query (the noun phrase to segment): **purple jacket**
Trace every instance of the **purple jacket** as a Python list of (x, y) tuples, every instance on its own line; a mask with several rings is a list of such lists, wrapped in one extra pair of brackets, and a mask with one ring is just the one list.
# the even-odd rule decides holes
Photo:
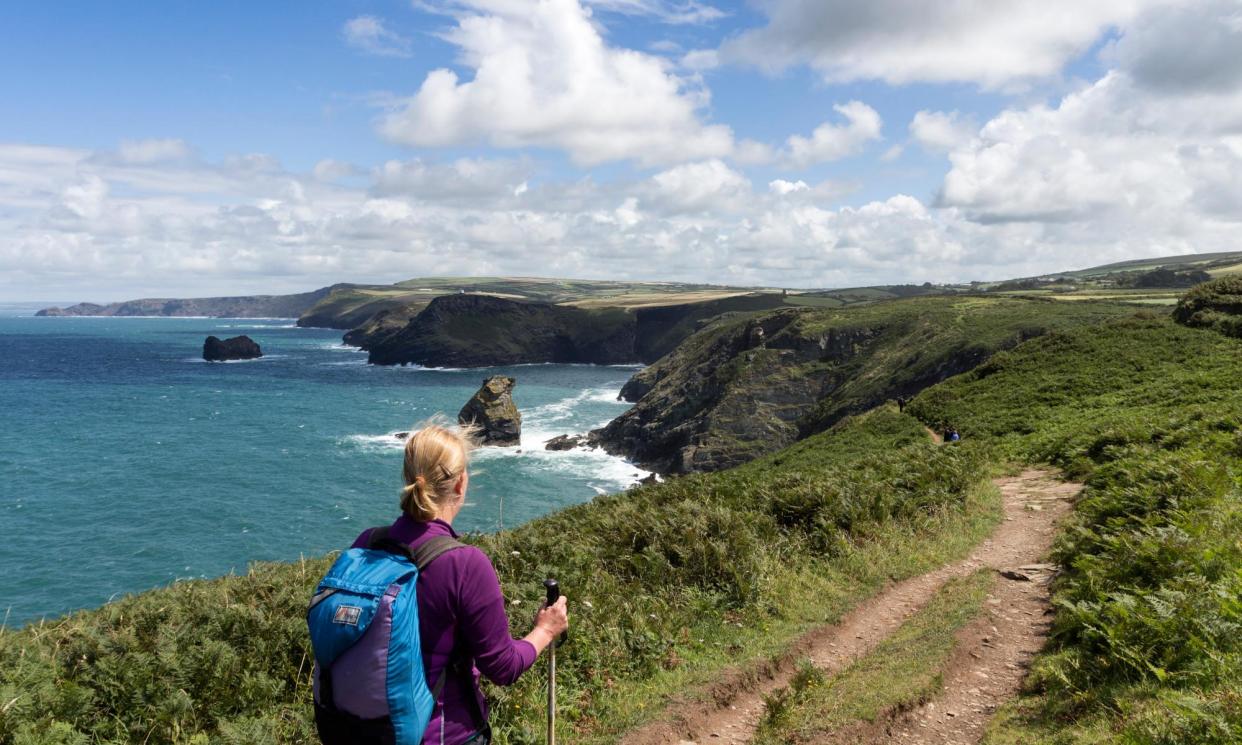
[[(448, 678), (424, 738), (425, 743), (439, 745), (442, 725), (445, 745), (457, 745), (466, 741), (478, 730), (481, 723), (473, 721), (470, 697), (476, 697), (479, 710), (487, 716), (486, 702), (478, 686), (479, 672), (498, 685), (510, 685), (534, 663), (538, 653), (530, 643), (510, 636), (504, 601), (496, 572), (487, 556), (479, 548), (467, 547), (446, 552), (429, 565), (417, 584), (417, 595), (422, 653), (429, 687), (433, 687), (446, 670), (452, 652), (456, 658), (473, 662), (471, 680), (460, 674)], [(439, 520), (424, 523), (402, 515), (392, 525), (389, 537), (416, 547), (433, 536), (458, 536), (449, 524)], [(358, 536), (352, 547), (365, 547), (370, 533), (370, 528)]]

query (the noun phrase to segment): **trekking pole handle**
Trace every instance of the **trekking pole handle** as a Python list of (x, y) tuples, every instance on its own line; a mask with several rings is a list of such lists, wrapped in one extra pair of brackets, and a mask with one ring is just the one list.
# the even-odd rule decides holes
[[(552, 577), (544, 580), (544, 585), (546, 592), (546, 604), (549, 608), (560, 598), (560, 590), (558, 581)], [(555, 643), (558, 646), (567, 641), (567, 631), (561, 634), (559, 638)]]

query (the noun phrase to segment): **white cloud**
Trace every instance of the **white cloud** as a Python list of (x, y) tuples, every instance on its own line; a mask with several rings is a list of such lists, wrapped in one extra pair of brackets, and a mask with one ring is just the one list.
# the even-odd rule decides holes
[(722, 52), (726, 60), (747, 62), (773, 71), (800, 64), (810, 65), (830, 82), (876, 79), (895, 84), (918, 82), (974, 82), (989, 88), (1006, 87), (1059, 73), (1067, 62), (1086, 51), (1108, 28), (1127, 22), (1143, 7), (1158, 4), (1163, 0), (1047, 0), (1038, 3), (1025, 0), (967, 0), (911, 3), (906, 0), (874, 0), (862, 4), (853, 0), (769, 0), (758, 7), (769, 18), (766, 26), (746, 32), (724, 44)]
[(859, 101), (851, 101), (845, 104), (834, 105), (834, 109), (846, 119), (844, 124), (823, 123), (814, 130), (809, 138), (796, 135), (789, 137), (786, 144), (787, 151), (783, 158), (795, 167), (805, 167), (812, 164), (836, 160), (858, 153), (867, 143), (881, 139), (882, 120), (879, 114), (869, 106)]
[(412, 57), (412, 41), (388, 28), (383, 20), (375, 16), (363, 15), (347, 20), (342, 29), (342, 36), (348, 45), (365, 53), (377, 56), (404, 58)]
[(917, 143), (926, 150), (940, 153), (947, 152), (968, 143), (978, 129), (977, 124), (968, 116), (962, 116), (958, 111), (944, 112), (920, 110), (913, 118), (909, 126), (910, 134)]
[(442, 146), (480, 142), (502, 148), (547, 147), (565, 149), (579, 165), (631, 159), (650, 165), (725, 156), (733, 149), (732, 133), (728, 127), (703, 123), (699, 114), (710, 98), (707, 91), (673, 72), (664, 58), (607, 45), (586, 9), (576, 0), (544, 0), (534, 5), (473, 0), (443, 37), (458, 48), (462, 64), (474, 70), (472, 79), (463, 81), (450, 69), (436, 69), (425, 78), (418, 92), (382, 120), (379, 130), (392, 141), (415, 146)]
[(352, 164), (333, 159), (323, 159), (316, 163), (312, 171), (316, 179), (326, 182), (331, 182), (358, 175), (360, 170)]
[(719, 160), (711, 160), (705, 162), (685, 164), (656, 174), (651, 178), (652, 190), (652, 202), (656, 209), (679, 212), (686, 211), (727, 211), (737, 208), (750, 191), (751, 186), (746, 177)]
[(1207, 91), (1214, 92), (1235, 90), (1242, 85), (1242, 6), (1235, 0), (1210, 0), (1209, 2), (1185, 3), (1159, 8), (1138, 18), (1125, 32), (1109, 54), (1142, 87), (1171, 92)]
[(777, 179), (770, 182), (768, 186), (770, 191), (777, 194), (784, 195), (796, 192), (807, 191), (811, 188), (805, 181), (800, 180), (793, 182), (781, 179)]
[[(1126, 27), (1109, 57), (1117, 68), (1046, 105), (1015, 104), (975, 128), (963, 114), (925, 111), (911, 122), (911, 140), (948, 150), (950, 169), (933, 204), (903, 194), (840, 204), (851, 185), (766, 170), (755, 182), (739, 162), (791, 163), (796, 150), (743, 140), (723, 154), (685, 157), (646, 178), (615, 168), (609, 180), (542, 169), (534, 159), (393, 160), (366, 172), (325, 160), (310, 173), (292, 172), (270, 156), (256, 153), (207, 162), (186, 146), (125, 145), (107, 152), (13, 144), (0, 148), (0, 296), (117, 299), (128, 296), (281, 291), (345, 281), (386, 281), (424, 274), (509, 274), (675, 280), (804, 287), (1019, 277), (1143, 256), (1236, 249), (1242, 222), (1242, 82), (1225, 75), (1180, 87), (1151, 76), (1170, 53), (1163, 29), (1234, 29), (1234, 6), (1208, 1), (1142, 16)], [(881, 122), (848, 103), (822, 134), (798, 138), (804, 161), (856, 151), (879, 138)], [(1202, 56), (1186, 69), (1211, 70), (1232, 64), (1234, 48), (1208, 39)]]
[(628, 15), (652, 17), (664, 23), (675, 25), (706, 24), (725, 18), (728, 14), (714, 6), (692, 0), (677, 2), (669, 0), (585, 0), (589, 6), (603, 10)]
[(150, 164), (171, 161), (182, 160), (190, 157), (192, 153), (188, 145), (180, 139), (147, 139), (145, 140), (125, 140), (120, 144), (117, 154), (121, 161), (132, 164)]
[(532, 169), (532, 163), (524, 160), (495, 160), (462, 158), (450, 164), (429, 164), (419, 160), (401, 161), (389, 160), (373, 172), (373, 192), (384, 196), (404, 195), (428, 201), (493, 197), (514, 193), (520, 185), (526, 184)]

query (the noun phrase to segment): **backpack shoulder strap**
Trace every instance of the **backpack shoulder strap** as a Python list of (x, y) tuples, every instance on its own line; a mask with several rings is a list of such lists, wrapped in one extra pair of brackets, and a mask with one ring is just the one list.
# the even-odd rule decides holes
[(409, 545), (389, 537), (389, 526), (373, 528), (368, 537), (367, 548), (383, 550), (407, 557), (418, 567), (420, 574), (438, 557), (449, 551), (466, 547), (466, 545), (449, 536), (433, 536), (419, 545), (417, 549), (411, 549)]
[(449, 536), (435, 536), (421, 543), (418, 548), (411, 552), (411, 559), (418, 568), (421, 574), (434, 560), (445, 553), (457, 549), (466, 547), (466, 545)]

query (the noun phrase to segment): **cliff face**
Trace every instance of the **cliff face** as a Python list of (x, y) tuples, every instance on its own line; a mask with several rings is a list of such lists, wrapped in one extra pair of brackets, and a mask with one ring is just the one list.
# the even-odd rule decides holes
[(621, 309), (590, 310), (544, 303), (522, 302), (482, 295), (450, 295), (434, 299), (401, 330), (378, 339), (371, 347), (369, 361), (374, 364), (417, 364), (430, 367), (475, 367), (549, 362), (564, 363), (620, 364), (636, 361), (633, 315)]
[(799, 420), (833, 387), (833, 364), (863, 351), (877, 333), (871, 329), (855, 329), (819, 336), (806, 334), (800, 322), (815, 311), (785, 308), (752, 320), (724, 319), (707, 327), (662, 360), (638, 373), (626, 386), (622, 395), (639, 400), (635, 407), (592, 435), (593, 441), (659, 471), (669, 473), (718, 470), (744, 462), (799, 438)]
[(590, 436), (594, 443), (658, 471), (669, 473), (720, 470), (755, 458), (898, 396), (910, 396), (937, 382), (973, 368), (997, 352), (1056, 328), (1094, 322), (1132, 312), (1120, 306), (971, 298), (918, 298), (841, 310), (781, 309), (747, 319), (723, 317), (709, 323), (663, 359), (634, 375), (622, 394), (637, 405)]
[(425, 308), (427, 304), (413, 304), (380, 311), (355, 328), (348, 331), (342, 338), (343, 343), (369, 351), (387, 338), (401, 331)]
[(425, 305), (412, 305), (381, 311), (345, 335), (344, 342), (371, 351), (374, 364), (416, 363), (431, 366), (487, 366), (524, 363), (571, 362), (604, 364), (651, 363), (663, 356), (710, 319), (724, 314), (745, 315), (782, 306), (784, 299), (778, 294), (734, 296), (718, 300), (625, 310), (619, 306), (587, 308), (482, 295), (445, 295)]
[(333, 287), (326, 287), (311, 292), (289, 295), (273, 295), (199, 298), (186, 299), (152, 298), (120, 302), (103, 305), (91, 303), (82, 303), (64, 308), (49, 308), (38, 311), (35, 316), (163, 316), (178, 317), (193, 316), (243, 318), (296, 318), (332, 291)]

